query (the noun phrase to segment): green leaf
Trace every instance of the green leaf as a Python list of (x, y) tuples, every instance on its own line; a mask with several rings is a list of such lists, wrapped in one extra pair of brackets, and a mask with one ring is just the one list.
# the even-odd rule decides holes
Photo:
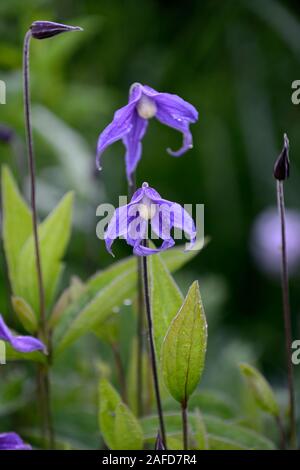
[[(212, 416), (204, 415), (203, 418), (207, 433), (209, 446), (210, 450), (214, 450), (226, 448), (231, 449), (242, 449), (275, 450), (274, 443), (265, 437), (258, 433), (245, 427), (238, 425), (233, 421), (226, 421)], [(181, 436), (182, 432), (182, 421), (180, 413), (164, 413), (165, 424), (168, 431), (172, 436), (176, 435)], [(146, 441), (150, 441), (154, 443), (157, 435), (157, 415), (152, 415), (142, 419), (141, 423)], [(197, 419), (194, 414), (190, 411), (189, 416), (190, 432), (193, 439), (196, 431), (195, 421)]]
[(252, 392), (255, 400), (258, 406), (264, 411), (274, 416), (278, 416), (280, 411), (278, 403), (274, 393), (270, 385), (263, 376), (257, 369), (250, 365), (245, 363), (240, 364), (240, 369), (242, 374), (246, 380), (248, 386)]
[(159, 255), (151, 255), (148, 259), (150, 278), (150, 288), (151, 304), (155, 345), (159, 359), (161, 355), (161, 349), (164, 338), (172, 320), (178, 312), (183, 302), (183, 297), (179, 289), (164, 262)]
[(180, 403), (186, 403), (199, 382), (204, 366), (207, 342), (207, 325), (200, 294), (198, 282), (196, 280), (190, 288), (183, 304), (181, 308), (171, 324), (163, 344), (162, 361), (163, 376), (166, 386), (173, 397)]
[[(68, 193), (51, 213), (40, 225), (38, 230), (43, 278), (45, 291), (46, 307), (49, 307), (53, 297), (62, 268), (61, 260), (63, 256), (70, 237), (73, 196), (72, 193)], [(37, 276), (36, 271), (35, 254), (33, 236), (31, 235), (20, 252), (18, 268), (18, 273), (19, 295), (25, 299), (37, 314), (39, 313), (39, 298)]]
[(199, 409), (196, 409), (194, 413), (195, 419), (195, 433), (194, 438), (196, 442), (196, 448), (199, 450), (208, 450), (209, 448), (209, 444), (207, 432), (204, 420), (202, 415)]
[[(132, 299), (136, 295), (137, 279), (137, 267), (136, 258), (129, 257), (92, 276), (85, 284), (85, 288), (79, 298), (70, 305), (61, 315), (53, 336), (54, 348), (54, 354), (57, 355), (79, 338), (90, 331), (93, 331), (97, 324), (101, 324), (111, 312), (114, 307), (118, 307), (122, 305), (125, 299)], [(170, 250), (166, 257), (166, 252), (162, 254), (162, 260), (166, 259), (166, 265), (171, 267), (174, 272), (199, 253), (198, 251), (184, 252), (184, 248), (181, 246)]]
[(11, 300), (13, 308), (19, 319), (24, 328), (30, 333), (34, 333), (37, 331), (38, 327), (37, 320), (35, 315), (32, 309), (28, 303), (23, 299), (21, 297), (13, 296)]
[(116, 450), (141, 450), (143, 447), (143, 433), (141, 428), (138, 422), (127, 406), (120, 402), (116, 409), (115, 426), (115, 440)]
[(40, 351), (36, 351), (29, 353), (23, 353), (19, 352), (12, 348), (12, 347), (9, 343), (5, 343), (6, 349), (6, 360), (9, 361), (29, 361), (41, 363), (45, 363), (46, 361), (46, 356), (42, 353)]
[(4, 247), (8, 268), (10, 281), (12, 289), (15, 294), (19, 294), (18, 275), (19, 256), (23, 246), (28, 238), (32, 233), (32, 219), (30, 210), (20, 194), (15, 181), (9, 169), (5, 166), (2, 167), (2, 194), (3, 216), (2, 220), (3, 228), (3, 235)]
[(107, 379), (101, 378), (99, 386), (100, 401), (99, 422), (100, 430), (108, 447), (113, 450), (138, 450), (142, 448), (143, 442), (143, 435), (142, 430), (137, 420), (128, 408), (122, 401), (119, 394), (117, 392), (108, 381)]

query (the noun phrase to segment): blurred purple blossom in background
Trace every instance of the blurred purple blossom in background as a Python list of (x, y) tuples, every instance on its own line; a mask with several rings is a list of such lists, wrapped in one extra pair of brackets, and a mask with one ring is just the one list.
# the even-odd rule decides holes
[(18, 434), (14, 432), (10, 432), (6, 433), (0, 433), (0, 450), (30, 450), (32, 449), (30, 445), (29, 444), (25, 444)]
[[(281, 271), (281, 229), (279, 216), (276, 208), (269, 208), (257, 216), (252, 229), (250, 246), (252, 253), (259, 268), (266, 273), (275, 276), (279, 276)], [(290, 274), (295, 274), (299, 268), (300, 264), (300, 211), (290, 209), (286, 209), (286, 230), (287, 248), (288, 264)]]

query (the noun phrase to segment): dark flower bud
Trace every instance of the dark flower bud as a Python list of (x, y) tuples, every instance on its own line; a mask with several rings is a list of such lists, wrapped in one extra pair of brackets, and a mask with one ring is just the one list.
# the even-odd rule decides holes
[(165, 450), (165, 449), (160, 433), (158, 433), (157, 436), (155, 444), (155, 450)]
[(286, 133), (285, 135), (284, 133), (284, 143), (283, 148), (275, 163), (274, 168), (274, 176), (276, 180), (282, 181), (288, 178), (289, 176), (290, 165), (289, 154), (289, 140)]
[(47, 21), (36, 21), (32, 23), (30, 28), (32, 36), (36, 39), (44, 39), (52, 37), (65, 32), (76, 31), (82, 31), (83, 29), (77, 26), (71, 26), (53, 22)]
[(15, 136), (15, 134), (14, 130), (4, 125), (0, 124), (0, 142), (6, 143), (9, 144), (12, 142)]

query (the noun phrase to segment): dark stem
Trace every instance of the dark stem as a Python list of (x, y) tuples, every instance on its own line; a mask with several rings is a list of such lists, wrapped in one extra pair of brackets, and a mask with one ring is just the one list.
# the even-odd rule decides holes
[[(137, 408), (137, 412), (138, 416), (142, 416), (144, 411), (143, 408), (143, 353), (144, 313), (143, 291), (142, 270), (142, 263), (140, 257), (137, 257), (137, 279), (138, 277), (137, 286), (138, 295), (137, 300), (137, 349), (136, 380)], [(132, 184), (128, 186), (128, 196), (130, 200), (136, 190), (136, 173), (134, 172), (132, 176)]]
[[(147, 256), (142, 256), (143, 273), (144, 295), (146, 316), (148, 325), (149, 340), (150, 348), (150, 357), (152, 369), (154, 385), (156, 399), (157, 409), (159, 418), (160, 432), (163, 444), (166, 449), (166, 438), (162, 407), (159, 386), (159, 382), (157, 368), (156, 356), (154, 342), (153, 333), (153, 329), (151, 311), (151, 307), (149, 289), (149, 280), (148, 271)], [(146, 241), (143, 243), (146, 245)]]
[(124, 369), (118, 345), (114, 344), (112, 344), (112, 348), (114, 356), (117, 373), (121, 391), (121, 395), (124, 402), (127, 403), (126, 382), (125, 372)]
[(294, 384), (293, 367), (291, 359), (292, 332), (291, 329), (291, 318), (289, 294), (288, 267), (287, 259), (286, 244), (285, 213), (285, 212), (283, 181), (277, 181), (277, 199), (281, 225), (281, 234), (282, 274), (281, 278), (282, 286), (283, 312), (284, 320), (285, 340), (287, 367), (288, 379), (289, 401), (290, 429), (290, 438), (292, 447), (296, 447), (297, 445), (296, 419), (295, 408), (295, 399)]
[(286, 449), (286, 437), (284, 427), (280, 416), (279, 415), (275, 417), (275, 420), (278, 428), (280, 439), (280, 447), (282, 450)]
[(187, 409), (187, 405), (186, 401), (181, 404), (182, 422), (183, 443), (183, 448), (184, 450), (188, 450), (188, 428)]
[[(38, 235), (38, 225), (36, 203), (36, 175), (31, 122), (30, 92), (29, 79), (29, 50), (30, 46), (31, 32), (29, 31), (25, 34), (23, 53), (23, 72), (24, 94), (24, 107), (27, 145), (28, 153), (28, 163), (30, 176), (32, 220), (36, 267), (39, 295), (40, 320), (39, 329), (39, 336), (50, 350), (49, 338), (47, 328), (47, 324), (45, 304), (45, 294), (43, 282), (39, 242)], [(50, 404), (49, 361), (45, 366), (38, 366), (38, 378), (41, 406), (43, 423), (42, 428), (47, 436), (48, 445), (52, 448), (54, 447), (54, 439)]]

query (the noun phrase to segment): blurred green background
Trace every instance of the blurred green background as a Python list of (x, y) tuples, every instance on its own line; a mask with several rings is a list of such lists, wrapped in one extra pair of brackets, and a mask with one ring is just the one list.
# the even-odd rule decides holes
[[(253, 260), (250, 247), (250, 236), (254, 220), (261, 211), (277, 203), (272, 169), (274, 161), (281, 149), (283, 132), (288, 132), (291, 146), (291, 177), (286, 186), (286, 205), (299, 211), (300, 163), (300, 136), (299, 129), (300, 107), (291, 103), (291, 83), (299, 78), (300, 52), (300, 6), (298, 1), (254, 0), (161, 1), (157, 0), (86, 0), (81, 2), (68, 0), (2, 0), (0, 6), (0, 78), (7, 83), (7, 104), (0, 107), (0, 121), (16, 130), (19, 140), (15, 154), (9, 146), (0, 143), (1, 160), (12, 167), (23, 189), (28, 190), (22, 100), (22, 43), (24, 35), (33, 20), (45, 19), (83, 26), (85, 32), (63, 35), (48, 41), (31, 41), (31, 77), (35, 144), (38, 166), (40, 215), (44, 216), (67, 190), (74, 189), (76, 196), (74, 229), (66, 260), (65, 284), (73, 273), (84, 279), (113, 261), (95, 234), (97, 205), (103, 202), (117, 203), (119, 194), (127, 193), (124, 165), (124, 147), (117, 142), (104, 153), (102, 173), (95, 172), (95, 150), (98, 134), (110, 121), (115, 110), (125, 104), (130, 84), (139, 80), (159, 90), (175, 93), (194, 104), (199, 112), (199, 122), (192, 126), (195, 147), (182, 158), (172, 159), (164, 149), (178, 147), (182, 136), (152, 119), (143, 146), (143, 157), (138, 169), (138, 182), (147, 181), (168, 199), (184, 203), (205, 203), (205, 233), (212, 238), (206, 249), (176, 278), (185, 291), (191, 279), (200, 278), (209, 326), (209, 364), (205, 379), (209, 385), (225, 389), (235, 398), (232, 382), (235, 372), (227, 373), (241, 360), (256, 361), (271, 380), (281, 386), (285, 379), (280, 283), (278, 277), (265, 275)], [(299, 268), (291, 279), (291, 296), (295, 338), (300, 338), (299, 305), (300, 305)], [(4, 262), (1, 256), (0, 289), (0, 310), (8, 317), (11, 307)], [(94, 379), (82, 350), (76, 348), (77, 367), (82, 377)], [(118, 258), (130, 253), (124, 243), (117, 242), (115, 252)], [(76, 374), (70, 382), (80, 387), (80, 380)], [(224, 375), (220, 374), (220, 364), (224, 367)], [(300, 366), (296, 370), (299, 379)]]

